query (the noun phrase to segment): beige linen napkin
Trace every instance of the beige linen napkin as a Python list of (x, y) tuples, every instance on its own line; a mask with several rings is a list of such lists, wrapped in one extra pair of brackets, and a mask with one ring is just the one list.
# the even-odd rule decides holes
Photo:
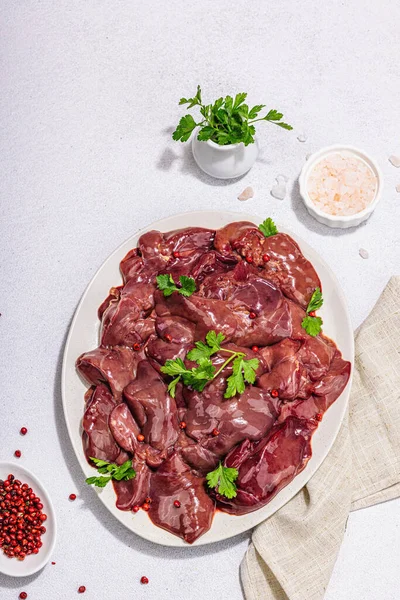
[(349, 512), (400, 496), (400, 277), (393, 277), (389, 283), (369, 316), (356, 333), (355, 368), (348, 413), (332, 449), (320, 468), (305, 487), (280, 510), (254, 530), (251, 543), (241, 565), (241, 574), (246, 600), (321, 600), (324, 596), (342, 540)]

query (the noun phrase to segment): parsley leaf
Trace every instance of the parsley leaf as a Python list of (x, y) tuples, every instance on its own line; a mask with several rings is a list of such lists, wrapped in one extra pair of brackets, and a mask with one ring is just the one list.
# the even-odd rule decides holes
[(269, 237), (278, 233), (278, 231), (275, 224), (271, 218), (266, 218), (258, 227), (265, 237)]
[(247, 360), (242, 355), (236, 358), (233, 363), (233, 371), (231, 376), (227, 378), (227, 387), (224, 396), (226, 398), (232, 397), (238, 393), (241, 394), (245, 391), (245, 382), (253, 384), (256, 379), (256, 371), (259, 365), (259, 360), (255, 358)]
[(283, 118), (283, 114), (274, 109), (273, 109), (268, 112), (268, 114), (262, 119), (264, 120), (272, 122), (277, 125), (283, 128), (288, 130), (292, 130), (294, 128), (293, 127), (284, 122), (278, 122)]
[(254, 384), (256, 379), (256, 371), (259, 365), (259, 360), (254, 358), (247, 360), (242, 360), (242, 364), (243, 374), (244, 378), (247, 383)]
[(187, 372), (186, 366), (181, 358), (177, 358), (175, 359), (168, 359), (165, 363), (165, 365), (161, 367), (160, 371), (171, 376), (180, 375), (184, 373)]
[(208, 358), (212, 355), (217, 352), (221, 349), (221, 344), (226, 337), (221, 333), (217, 333), (212, 330), (207, 333), (206, 338), (206, 345), (204, 342), (200, 341), (195, 342), (195, 348), (190, 351), (187, 355), (187, 359), (197, 362), (204, 358)]
[(173, 279), (171, 274), (161, 274), (156, 277), (157, 284), (159, 289), (163, 292), (164, 296), (169, 297), (175, 290), (181, 294), (186, 297), (191, 296), (196, 290), (196, 283), (194, 279), (183, 275), (179, 277), (181, 286), (180, 288), (177, 287)]
[(168, 391), (172, 397), (175, 397), (176, 385), (182, 379), (184, 384), (190, 386), (199, 391), (203, 390), (207, 382), (213, 378), (215, 372), (215, 368), (209, 358), (199, 358), (198, 362), (199, 366), (192, 369), (187, 369), (182, 359), (178, 358), (173, 360), (171, 359), (167, 360), (164, 366), (161, 367), (161, 372), (176, 377), (168, 386)]
[(312, 295), (306, 311), (308, 313), (315, 311), (322, 307), (323, 303), (323, 300), (322, 293), (319, 287), (317, 287), (314, 291)]
[(314, 337), (320, 333), (322, 326), (323, 322), (321, 318), (316, 316), (311, 316), (308, 314), (317, 310), (322, 307), (323, 303), (323, 299), (321, 291), (318, 286), (314, 291), (312, 295), (306, 310), (306, 317), (302, 321), (302, 326), (306, 331), (310, 335)]
[(111, 477), (105, 477), (101, 476), (97, 477), (94, 476), (86, 479), (86, 483), (90, 485), (94, 485), (101, 488), (105, 487), (107, 484), (111, 479)]
[(260, 104), (253, 107), (249, 112), (248, 117), (251, 119), (255, 119), (258, 115), (260, 111), (264, 108), (265, 108), (265, 105)]
[(190, 108), (196, 105), (201, 105), (201, 89), (199, 85), (197, 87), (197, 91), (196, 95), (192, 98), (187, 99), (185, 98), (181, 98), (178, 105), (189, 104), (188, 108)]
[(169, 383), (167, 390), (171, 397), (174, 398), (175, 398), (176, 392), (176, 387), (181, 378), (179, 374), (178, 376)]
[(100, 476), (88, 477), (85, 482), (90, 485), (94, 485), (97, 487), (105, 487), (110, 480), (114, 479), (118, 481), (125, 480), (129, 480), (135, 477), (136, 473), (132, 466), (132, 461), (128, 460), (121, 465), (90, 457), (91, 461), (95, 464), (99, 473), (103, 475), (108, 473), (108, 477)]
[(237, 488), (235, 482), (238, 476), (238, 469), (225, 467), (220, 462), (218, 467), (213, 471), (208, 473), (206, 476), (207, 483), (210, 488), (216, 488), (217, 492), (229, 499), (236, 497), (237, 493)]
[(190, 352), (186, 355), (189, 360), (197, 362), (203, 358), (205, 358), (211, 356), (211, 348), (201, 341), (194, 342), (196, 347), (189, 351)]
[(198, 136), (198, 140), (202, 141), (206, 141), (212, 138), (212, 137), (215, 133), (215, 129), (211, 126), (206, 126), (201, 129), (200, 130)]
[(306, 331), (309, 335), (314, 337), (318, 335), (320, 333), (322, 326), (322, 319), (319, 317), (311, 317), (307, 315), (302, 321), (301, 325)]
[(206, 341), (209, 347), (210, 347), (214, 349), (215, 347), (218, 351), (221, 347), (221, 343), (224, 341), (225, 337), (224, 334), (220, 333), (217, 334), (214, 330), (210, 330), (207, 334), (206, 337)]
[(192, 295), (196, 290), (196, 283), (194, 279), (190, 277), (183, 275), (178, 279), (180, 279), (181, 289), (178, 290), (183, 296), (188, 297)]
[(164, 296), (170, 296), (173, 292), (178, 290), (178, 289), (173, 279), (171, 274), (161, 274), (156, 277), (157, 284), (159, 289), (163, 292)]
[(172, 137), (176, 141), (186, 142), (190, 138), (191, 134), (197, 125), (193, 118), (189, 113), (181, 118), (179, 123), (176, 129), (173, 133)]

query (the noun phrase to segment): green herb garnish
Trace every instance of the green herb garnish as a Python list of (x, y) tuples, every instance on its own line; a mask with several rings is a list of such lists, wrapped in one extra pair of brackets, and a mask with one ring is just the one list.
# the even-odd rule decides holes
[(321, 291), (318, 286), (314, 291), (307, 307), (306, 312), (306, 316), (302, 321), (302, 326), (306, 331), (309, 335), (315, 337), (320, 333), (322, 326), (323, 322), (321, 318), (314, 315), (310, 317), (310, 313), (314, 312), (323, 306), (323, 299)]
[(242, 394), (245, 389), (245, 383), (254, 384), (256, 377), (256, 372), (259, 363), (258, 359), (253, 359), (245, 360), (240, 356), (233, 361), (233, 372), (231, 376), (227, 378), (227, 387), (224, 396), (226, 398), (234, 397), (237, 393)]
[[(198, 391), (202, 391), (207, 383), (219, 375), (227, 365), (233, 361), (233, 374), (227, 378), (227, 385), (224, 397), (229, 398), (237, 394), (244, 393), (245, 383), (255, 383), (256, 373), (259, 363), (259, 359), (245, 359), (245, 354), (241, 352), (236, 352), (220, 346), (226, 337), (221, 333), (217, 333), (212, 330), (207, 333), (205, 342), (197, 341), (194, 348), (187, 354), (186, 358), (197, 363), (198, 366), (188, 370), (181, 358), (167, 360), (161, 371), (166, 374), (172, 376), (173, 380), (168, 384), (168, 393), (175, 398), (176, 388), (179, 381), (188, 386)], [(210, 357), (219, 351), (231, 354), (217, 371), (213, 364)]]
[(266, 238), (274, 235), (278, 233), (278, 231), (274, 222), (271, 218), (266, 218), (259, 226), (258, 228), (263, 234)]
[(105, 487), (110, 480), (114, 479), (118, 481), (125, 480), (129, 480), (135, 477), (136, 473), (132, 466), (132, 461), (128, 460), (121, 465), (90, 457), (90, 460), (95, 464), (98, 471), (101, 475), (87, 478), (86, 483), (90, 485), (94, 485), (97, 487)]
[(187, 105), (188, 110), (197, 105), (200, 110), (201, 118), (198, 123), (189, 113), (182, 117), (172, 136), (175, 141), (187, 142), (195, 128), (200, 127), (197, 138), (201, 141), (211, 140), (220, 145), (227, 145), (243, 142), (246, 146), (254, 142), (255, 128), (254, 123), (261, 121), (268, 121), (290, 131), (293, 127), (282, 121), (283, 114), (274, 109), (270, 110), (264, 117), (256, 118), (265, 105), (255, 105), (251, 110), (245, 102), (247, 93), (237, 93), (234, 99), (229, 95), (224, 98), (219, 98), (212, 104), (205, 105), (202, 101), (200, 86), (197, 86), (197, 94), (192, 98), (180, 98), (179, 105)]
[(164, 296), (169, 296), (176, 291), (186, 297), (191, 296), (196, 290), (196, 284), (193, 278), (182, 275), (179, 279), (181, 287), (179, 289), (176, 285), (173, 279), (171, 274), (161, 274), (156, 277), (158, 288), (163, 292)]
[(207, 483), (210, 488), (216, 488), (218, 493), (230, 499), (236, 497), (237, 493), (237, 488), (235, 482), (238, 476), (238, 469), (225, 467), (220, 462), (218, 467), (213, 471), (208, 473), (206, 476)]

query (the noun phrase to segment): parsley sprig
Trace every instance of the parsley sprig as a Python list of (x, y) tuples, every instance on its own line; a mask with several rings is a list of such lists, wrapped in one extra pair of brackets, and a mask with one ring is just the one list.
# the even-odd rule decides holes
[(87, 484), (102, 488), (106, 486), (108, 482), (112, 479), (119, 481), (124, 480), (129, 480), (135, 477), (136, 473), (132, 466), (132, 461), (128, 460), (121, 465), (90, 457), (90, 459), (96, 466), (97, 470), (100, 474), (100, 476), (90, 477), (85, 480)]
[[(198, 366), (188, 369), (181, 358), (167, 360), (161, 371), (166, 374), (172, 376), (173, 380), (168, 384), (168, 393), (175, 398), (176, 386), (180, 380), (185, 385), (201, 392), (208, 382), (216, 378), (229, 363), (233, 362), (233, 372), (227, 379), (227, 386), (224, 394), (224, 398), (231, 398), (238, 393), (242, 394), (245, 389), (245, 383), (254, 383), (256, 379), (256, 373), (259, 363), (259, 359), (245, 359), (246, 354), (228, 349), (220, 346), (226, 337), (222, 334), (212, 330), (207, 333), (205, 342), (197, 341), (194, 348), (187, 354), (186, 358), (197, 363)], [(211, 360), (211, 356), (218, 352), (224, 352), (230, 355), (217, 371)]]
[(276, 226), (273, 220), (269, 217), (268, 217), (260, 224), (258, 228), (263, 234), (266, 238), (274, 235), (278, 233), (277, 227)]
[(323, 322), (321, 318), (316, 316), (310, 316), (309, 312), (310, 313), (315, 311), (322, 307), (323, 303), (323, 299), (321, 291), (318, 286), (314, 291), (311, 298), (306, 310), (306, 316), (302, 321), (302, 326), (306, 331), (309, 335), (315, 337), (320, 333), (322, 326)]
[(167, 297), (171, 295), (175, 291), (176, 291), (186, 297), (191, 296), (196, 290), (196, 283), (194, 279), (190, 277), (184, 275), (180, 276), (179, 280), (181, 287), (177, 287), (173, 279), (171, 274), (161, 274), (156, 277), (158, 287), (163, 293)]
[(245, 102), (247, 93), (238, 93), (235, 97), (229, 96), (219, 98), (212, 104), (202, 104), (201, 89), (198, 84), (196, 96), (189, 98), (181, 98), (178, 105), (187, 105), (188, 110), (199, 105), (201, 119), (197, 123), (190, 113), (182, 117), (172, 137), (177, 141), (186, 142), (190, 137), (194, 129), (198, 126), (200, 127), (197, 138), (201, 141), (211, 140), (220, 145), (227, 145), (243, 142), (246, 146), (254, 142), (255, 128), (254, 123), (261, 121), (268, 121), (290, 131), (293, 127), (282, 121), (283, 114), (274, 109), (270, 110), (264, 117), (256, 118), (265, 105), (256, 105), (251, 108)]
[(220, 462), (218, 467), (213, 471), (208, 473), (206, 476), (207, 483), (210, 488), (216, 488), (218, 493), (230, 499), (236, 497), (237, 493), (237, 488), (235, 482), (238, 476), (238, 469), (225, 467)]

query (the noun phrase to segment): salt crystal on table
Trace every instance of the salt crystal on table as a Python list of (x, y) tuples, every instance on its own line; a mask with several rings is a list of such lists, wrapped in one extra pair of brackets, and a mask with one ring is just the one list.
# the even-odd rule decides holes
[(391, 155), (389, 158), (390, 163), (395, 167), (398, 168), (400, 167), (400, 158), (399, 156)]
[(243, 201), (253, 198), (254, 194), (253, 188), (249, 186), (245, 188), (238, 197), (238, 200)]
[(399, 194), (400, 192), (400, 185), (399, 183), (396, 187), (396, 190)]
[(363, 259), (367, 259), (369, 258), (369, 254), (368, 251), (362, 248), (359, 249), (359, 254)]
[(282, 175), (278, 175), (276, 179), (277, 184), (273, 186), (270, 192), (273, 197), (277, 199), (282, 200), (285, 198), (286, 194), (286, 183), (287, 179), (286, 177)]

